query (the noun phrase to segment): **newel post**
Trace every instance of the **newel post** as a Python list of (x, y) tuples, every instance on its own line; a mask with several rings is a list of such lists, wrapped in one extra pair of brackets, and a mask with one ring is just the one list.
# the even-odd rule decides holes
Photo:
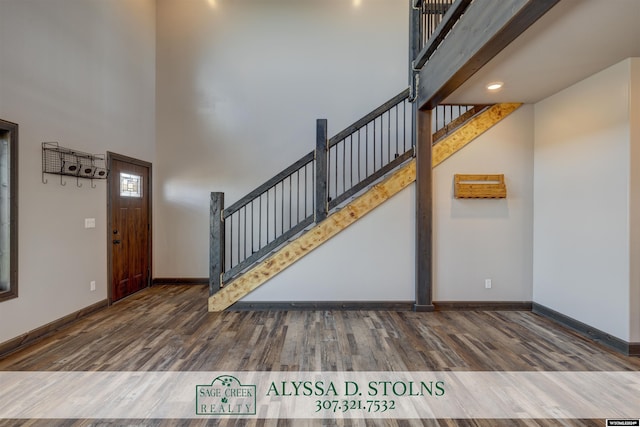
[(225, 240), (225, 230), (223, 218), (224, 200), (224, 192), (211, 192), (210, 215), (210, 260), (209, 283), (209, 292), (210, 296), (214, 294), (220, 290), (222, 286), (221, 279), (224, 270)]
[(327, 119), (317, 119), (316, 139), (315, 162), (315, 180), (316, 184), (315, 195), (315, 222), (318, 223), (327, 218), (328, 212), (327, 161), (328, 154)]

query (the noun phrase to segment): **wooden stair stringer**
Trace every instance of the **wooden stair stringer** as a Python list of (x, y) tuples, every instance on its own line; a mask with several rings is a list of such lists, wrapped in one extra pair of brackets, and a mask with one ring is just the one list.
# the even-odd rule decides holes
[[(208, 299), (208, 311), (213, 312), (222, 311), (241, 299), (260, 286), (334, 236), (415, 181), (415, 158), (380, 182), (373, 186), (340, 210), (330, 215), (326, 219), (278, 250), (274, 254), (252, 267), (236, 279), (226, 285)], [(495, 105), (471, 119), (451, 134), (441, 140), (433, 147), (432, 162), (434, 168), (520, 107), (522, 103), (504, 103)]]
[(414, 182), (416, 177), (415, 166), (415, 159), (412, 160), (385, 179), (372, 187), (340, 210), (334, 213), (302, 235), (292, 241), (230, 283), (226, 285), (216, 293), (208, 298), (208, 311), (213, 312), (222, 311), (248, 294), (337, 234)]
[(432, 159), (434, 167), (450, 157), (479, 136), (516, 110), (523, 104), (520, 103), (503, 103), (493, 105), (485, 111), (472, 118), (468, 122), (433, 146)]

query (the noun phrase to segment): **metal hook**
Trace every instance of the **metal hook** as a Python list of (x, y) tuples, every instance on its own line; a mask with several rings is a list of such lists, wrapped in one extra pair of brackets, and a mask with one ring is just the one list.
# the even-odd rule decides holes
[(63, 175), (60, 175), (60, 185), (62, 186), (66, 186), (66, 182), (63, 182)]
[(77, 182), (77, 186), (78, 188), (82, 187), (82, 183), (81, 183), (79, 178), (77, 176), (76, 180)]

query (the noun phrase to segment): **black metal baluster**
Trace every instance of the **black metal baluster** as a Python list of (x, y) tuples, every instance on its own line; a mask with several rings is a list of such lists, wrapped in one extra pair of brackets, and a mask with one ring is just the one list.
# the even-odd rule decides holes
[(358, 129), (358, 146), (357, 144), (358, 150), (358, 182), (362, 181), (361, 180), (361, 129)]
[(307, 195), (308, 193), (307, 171), (308, 171), (305, 165), (304, 184), (305, 182), (304, 189), (304, 215), (306, 219), (308, 215), (307, 207), (308, 205)]
[(395, 131), (396, 129), (395, 142), (396, 148), (395, 157), (398, 157), (400, 153), (399, 152), (399, 108), (397, 104), (394, 108), (395, 108)]
[(326, 159), (327, 157), (327, 179), (326, 177), (327, 183), (327, 192), (330, 198), (331, 196), (331, 151), (332, 147), (328, 147), (327, 150)]
[(407, 103), (406, 100), (403, 104), (403, 152), (406, 152), (406, 132), (407, 128), (406, 121), (406, 111)]
[(233, 218), (235, 215), (235, 213), (229, 217), (230, 219), (230, 234), (229, 232), (230, 238), (230, 267), (234, 267), (233, 260)]
[(376, 131), (375, 120), (377, 119), (374, 119), (373, 124), (373, 166), (373, 170), (375, 173), (376, 167)]
[(255, 237), (254, 228), (255, 216), (254, 212), (255, 198), (251, 203), (251, 253), (253, 254), (255, 251)]
[(349, 172), (350, 180), (350, 188), (353, 187), (353, 172), (354, 168), (353, 155), (353, 134), (351, 134), (350, 137), (350, 168)]
[[(343, 193), (346, 189), (346, 137), (342, 142), (343, 167), (342, 176), (343, 180), (342, 181), (343, 188), (342, 186), (342, 191)], [(336, 198), (338, 194), (339, 193), (336, 193)]]
[[(296, 194), (297, 194), (296, 201), (296, 223), (300, 223), (300, 171), (301, 169), (296, 172), (296, 185), (297, 189)], [(306, 168), (306, 165), (303, 167)]]
[(261, 215), (262, 209), (262, 193), (259, 197), (259, 205), (258, 226), (258, 248), (259, 250), (262, 246), (262, 235), (261, 231), (262, 227), (261, 228), (262, 222), (262, 213)]
[(292, 175), (291, 175), (288, 177), (289, 181), (289, 230), (292, 226), (292, 179)]
[(383, 124), (384, 120), (383, 119), (383, 115), (381, 115), (380, 118), (380, 167), (381, 169), (384, 164), (384, 160), (383, 156), (384, 152), (384, 139)]
[(387, 163), (391, 163), (391, 114), (390, 109), (387, 113), (387, 131), (388, 129), (387, 136), (387, 152), (388, 156), (387, 159)]
[(365, 125), (365, 176), (368, 176), (368, 150), (368, 125), (369, 124)]
[(336, 154), (336, 162), (335, 160), (336, 166), (336, 173), (335, 186), (336, 190), (334, 194), (333, 192), (333, 196), (334, 198), (338, 197), (338, 144), (337, 144), (333, 147), (335, 147), (334, 151)]
[(243, 245), (243, 251), (244, 255), (243, 258), (244, 260), (247, 256), (247, 229), (247, 206), (243, 207), (244, 213), (244, 226)]

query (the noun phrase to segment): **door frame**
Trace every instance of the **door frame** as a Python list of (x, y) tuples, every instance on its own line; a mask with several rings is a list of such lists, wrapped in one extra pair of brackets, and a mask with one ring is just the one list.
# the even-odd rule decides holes
[(152, 163), (113, 152), (107, 151), (107, 170), (109, 171), (107, 179), (107, 262), (108, 305), (113, 304), (113, 264), (112, 223), (112, 199), (111, 188), (112, 180), (116, 179), (111, 173), (111, 166), (113, 160), (121, 161), (148, 168), (149, 172), (148, 183), (149, 187), (148, 194), (148, 221), (149, 227), (148, 238), (149, 272), (147, 287), (152, 283), (152, 264), (153, 260), (152, 247), (153, 226), (152, 217), (152, 208), (153, 204), (152, 195)]

